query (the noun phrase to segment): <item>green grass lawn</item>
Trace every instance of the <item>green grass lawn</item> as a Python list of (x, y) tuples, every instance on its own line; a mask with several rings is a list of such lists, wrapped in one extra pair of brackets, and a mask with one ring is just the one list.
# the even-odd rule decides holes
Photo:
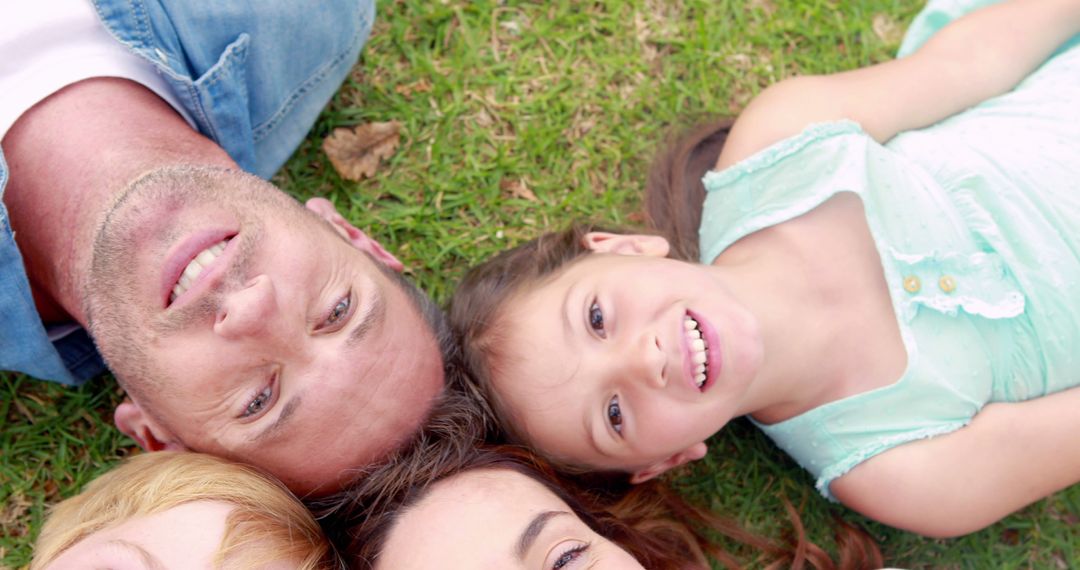
[[(643, 174), (653, 152), (669, 128), (711, 116), (735, 114), (760, 88), (797, 73), (822, 73), (854, 68), (890, 58), (921, 3), (909, 0), (814, 1), (798, 0), (479, 2), (451, 0), (387, 0), (379, 4), (379, 20), (356, 71), (275, 181), (298, 198), (324, 195), (401, 257), (416, 280), (442, 302), (466, 267), (501, 249), (574, 220), (598, 220), (621, 225), (636, 224)], [(713, 440), (709, 457), (678, 475), (676, 482), (688, 495), (765, 533), (777, 533), (785, 518), (780, 496), (798, 505), (815, 542), (831, 548), (831, 520), (835, 515), (864, 525), (880, 542), (889, 565), (913, 568), (1080, 568), (1080, 485), (1038, 503), (988, 529), (957, 541), (928, 540), (873, 524), (817, 496), (808, 477), (750, 426), (738, 421)], [(26, 566), (47, 505), (71, 494), (133, 449), (133, 443), (111, 428), (111, 411), (121, 394), (112, 378), (102, 378), (74, 391), (9, 374), (0, 375), (0, 416), (4, 421), (0, 451), (0, 566)], [(402, 122), (402, 145), (372, 179), (356, 183), (340, 180), (321, 151), (321, 140), (335, 127), (388, 119)]]

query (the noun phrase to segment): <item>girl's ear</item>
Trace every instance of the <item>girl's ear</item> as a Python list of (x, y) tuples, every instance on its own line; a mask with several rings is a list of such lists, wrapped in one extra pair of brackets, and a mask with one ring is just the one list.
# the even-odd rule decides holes
[(691, 461), (698, 460), (704, 457), (707, 451), (707, 445), (703, 442), (698, 442), (683, 450), (663, 460), (653, 464), (645, 468), (632, 473), (630, 480), (631, 484), (638, 484), (652, 479), (671, 469), (678, 467)]
[(668, 241), (662, 236), (638, 234), (618, 234), (606, 232), (589, 232), (583, 237), (584, 246), (593, 252), (618, 254), (623, 255), (643, 255), (657, 257), (666, 257), (670, 249)]

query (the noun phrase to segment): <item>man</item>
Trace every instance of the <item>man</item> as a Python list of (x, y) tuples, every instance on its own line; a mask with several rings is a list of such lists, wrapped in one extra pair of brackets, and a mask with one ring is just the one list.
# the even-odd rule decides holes
[(374, 5), (364, 1), (266, 2), (163, 0), (52, 0), (0, 6), (0, 190), (5, 208), (0, 246), (0, 367), (74, 385), (102, 370), (83, 325), (130, 397), (114, 414), (118, 427), (146, 449), (193, 449), (245, 461), (268, 469), (301, 494), (328, 492), (406, 439), (423, 420), (442, 387), (437, 308), (399, 277), (400, 262), (319, 198), (303, 206), (248, 171), (266, 177), (279, 169), (351, 68), (370, 29)]

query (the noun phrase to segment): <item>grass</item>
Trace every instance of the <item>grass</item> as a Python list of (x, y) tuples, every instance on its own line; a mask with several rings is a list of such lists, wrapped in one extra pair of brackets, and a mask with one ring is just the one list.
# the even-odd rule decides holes
[[(889, 59), (920, 3), (908, 0), (864, 0), (853, 2), (810, 0), (629, 1), (469, 2), (454, 0), (390, 0), (380, 3), (378, 23), (360, 64), (275, 181), (298, 199), (320, 194), (333, 200), (355, 224), (368, 230), (402, 258), (414, 278), (437, 299), (445, 301), (466, 266), (544, 230), (587, 219), (619, 225), (634, 225), (643, 175), (650, 157), (669, 128), (711, 116), (735, 114), (762, 87), (792, 74), (834, 72)], [(985, 530), (956, 541), (929, 540), (873, 524), (815, 495), (809, 478), (748, 424), (737, 422), (712, 441), (710, 456), (680, 473), (677, 482), (686, 494), (765, 533), (777, 533), (785, 518), (781, 495), (797, 504), (814, 541), (830, 547), (833, 516), (863, 524), (880, 541), (889, 565), (911, 568), (1080, 568), (1080, 485), (1040, 502)], [(0, 566), (26, 566), (47, 505), (71, 494), (133, 449), (132, 442), (111, 428), (111, 410), (121, 396), (112, 378), (101, 378), (80, 389), (66, 389), (10, 374), (0, 374), (0, 416), (5, 420), (0, 448)], [(402, 146), (373, 179), (354, 184), (339, 179), (320, 150), (321, 140), (335, 127), (388, 119), (403, 122)], [(533, 193), (512, 195), (522, 184)]]

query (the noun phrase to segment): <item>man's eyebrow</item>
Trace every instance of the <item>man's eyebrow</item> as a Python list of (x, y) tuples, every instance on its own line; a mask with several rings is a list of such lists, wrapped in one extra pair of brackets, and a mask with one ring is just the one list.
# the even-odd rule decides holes
[(292, 417), (301, 402), (301, 396), (296, 396), (291, 399), (283, 406), (282, 410), (274, 422), (249, 439), (250, 442), (254, 444), (269, 438), (275, 433), (279, 432), (286, 424), (290, 417)]
[(146, 568), (153, 570), (167, 570), (166, 566), (156, 557), (151, 553), (141, 546), (135, 543), (122, 539), (115, 539), (108, 543), (136, 553), (141, 559)]
[(569, 513), (562, 511), (545, 511), (535, 516), (522, 533), (519, 539), (516, 551), (517, 559), (524, 560), (525, 556), (543, 530), (549, 520), (554, 517), (560, 515), (568, 515)]
[(373, 299), (371, 307), (367, 313), (362, 316), (361, 322), (357, 324), (349, 334), (345, 344), (346, 349), (351, 350), (355, 348), (364, 338), (370, 331), (382, 325), (385, 319), (386, 307), (385, 299), (382, 291), (376, 289), (373, 293)]

